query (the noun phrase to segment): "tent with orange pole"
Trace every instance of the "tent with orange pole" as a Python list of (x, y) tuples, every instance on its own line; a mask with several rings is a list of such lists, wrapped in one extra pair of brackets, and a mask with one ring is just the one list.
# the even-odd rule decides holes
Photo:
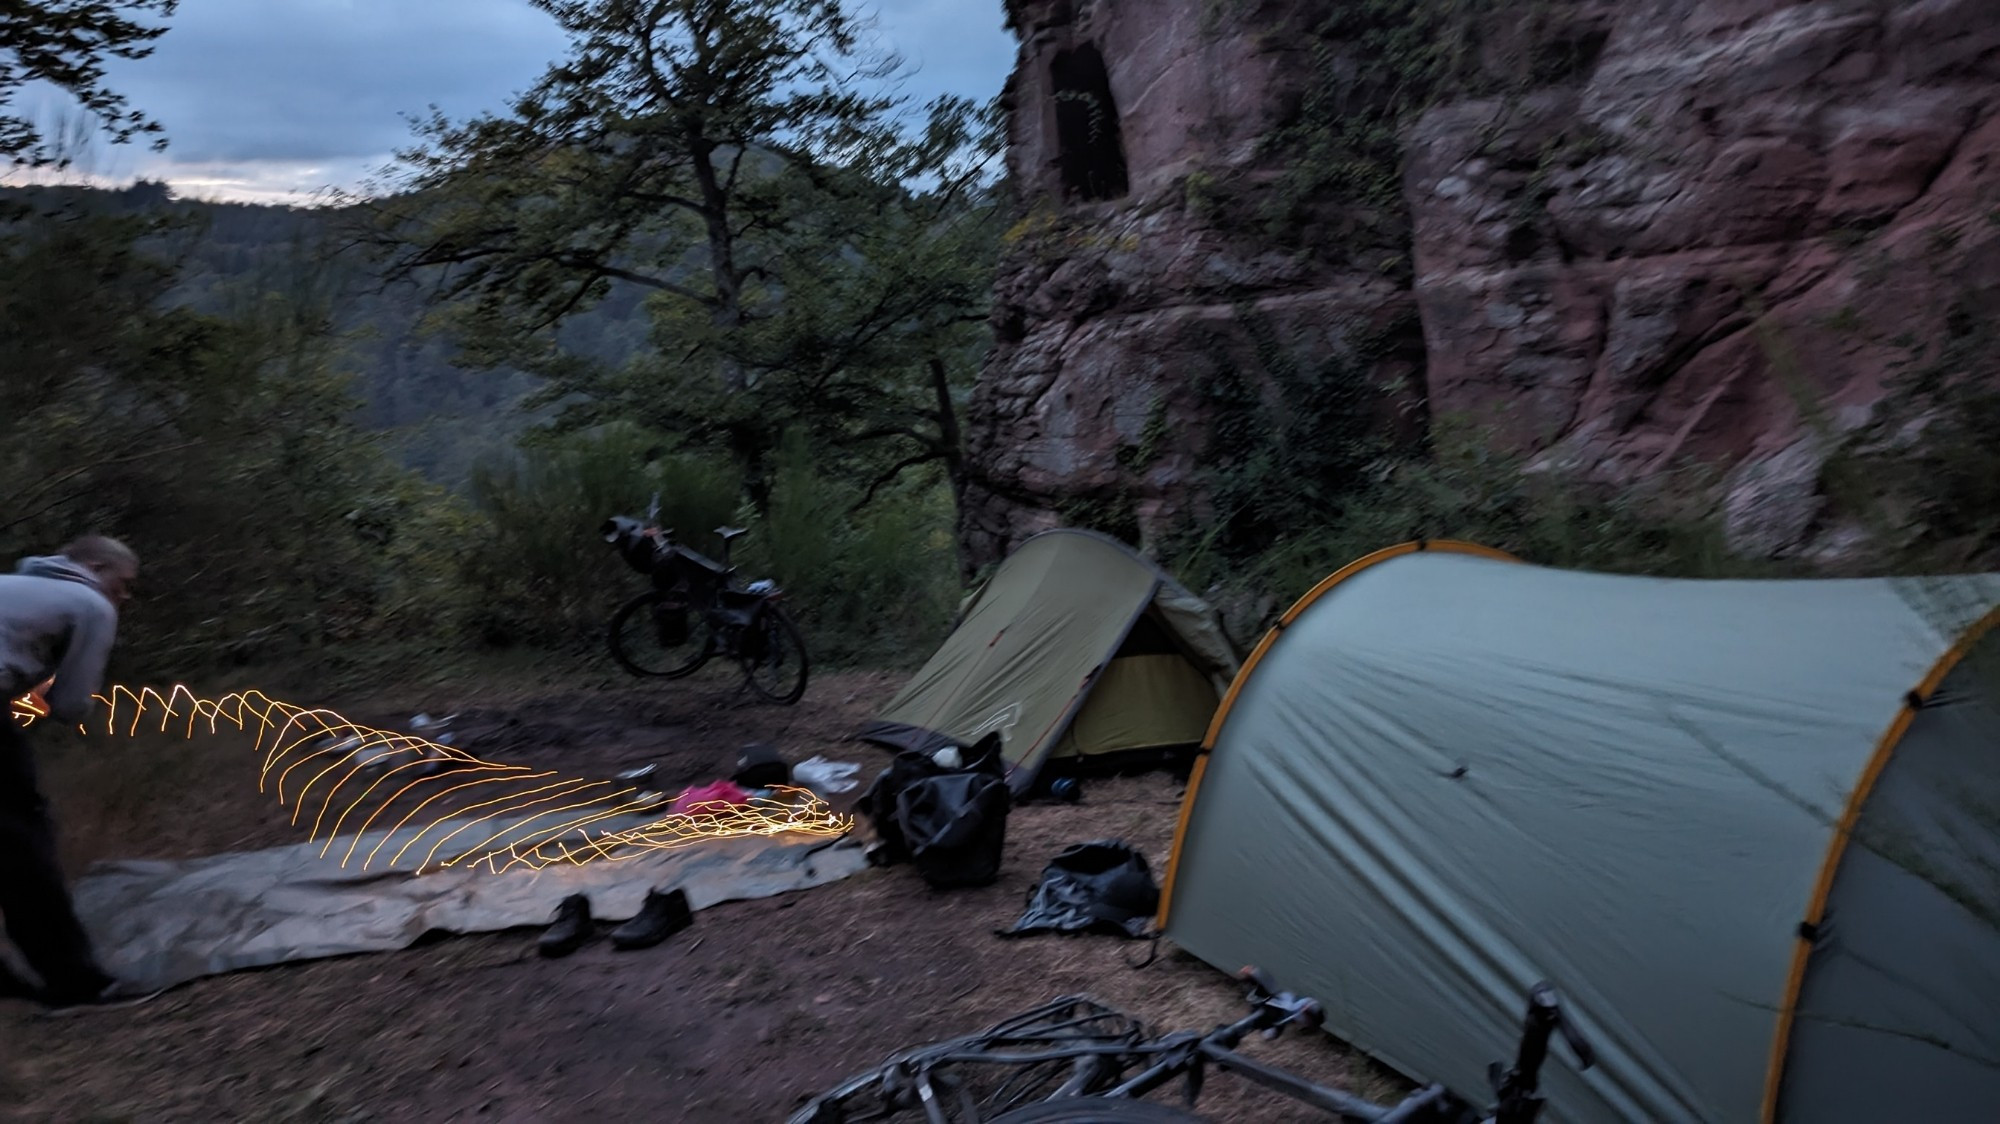
[(1395, 1068), (1481, 1101), (1489, 1094), (1487, 1064), (1511, 1047), (1523, 992), (1539, 980), (1554, 982), (1599, 1059), (1583, 1072), (1552, 1056), (1544, 1080), (1549, 1121), (1960, 1121), (2000, 1119), (2000, 638), (2000, 575), (1912, 579), (1713, 581), (1614, 576), (1537, 568), (1464, 543), (1392, 547), (1335, 573), (1292, 608), (1248, 660), (1210, 727), (1182, 812), (1159, 919), (1171, 941), (1221, 968), (1255, 964), (1326, 1005), (1329, 1030)]

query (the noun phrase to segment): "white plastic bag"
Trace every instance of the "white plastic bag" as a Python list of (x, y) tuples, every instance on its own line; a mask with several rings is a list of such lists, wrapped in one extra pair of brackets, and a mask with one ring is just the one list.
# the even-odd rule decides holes
[(794, 766), (792, 770), (792, 777), (796, 783), (820, 793), (842, 793), (858, 787), (859, 764), (833, 761), (817, 755)]

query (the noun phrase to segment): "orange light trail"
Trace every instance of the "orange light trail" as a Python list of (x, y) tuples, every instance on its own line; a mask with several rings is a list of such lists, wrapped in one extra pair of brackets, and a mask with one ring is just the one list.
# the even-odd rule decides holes
[[(535, 871), (552, 865), (625, 861), (650, 852), (684, 848), (709, 839), (797, 834), (831, 838), (847, 833), (854, 823), (806, 788), (776, 787), (741, 804), (709, 800), (632, 825), (613, 826), (669, 804), (628, 785), (485, 761), (465, 751), (416, 736), (364, 726), (324, 708), (303, 708), (251, 691), (206, 698), (179, 684), (165, 692), (116, 686), (95, 697), (103, 707), (81, 732), (134, 737), (142, 727), (189, 738), (235, 731), (253, 735), (253, 750), (261, 755), (258, 791), (271, 791), (298, 825), (308, 804), (316, 804), (308, 837), (327, 858), (342, 841), (341, 868), (353, 861), (365, 837), (405, 801), (416, 800), (360, 860), (366, 871), (384, 848), (414, 824), (423, 824), (388, 859), (392, 867), (429, 838), (418, 872), (462, 866), (500, 873), (519, 867)], [(10, 705), (23, 726), (49, 718), (47, 710), (34, 696), (22, 696)], [(304, 779), (288, 802), (285, 790), (296, 770)]]

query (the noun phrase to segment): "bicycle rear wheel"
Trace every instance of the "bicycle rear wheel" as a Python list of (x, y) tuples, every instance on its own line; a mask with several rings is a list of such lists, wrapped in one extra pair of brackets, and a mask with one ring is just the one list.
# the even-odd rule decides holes
[(613, 616), (608, 629), (608, 644), (614, 659), (632, 675), (644, 677), (679, 678), (691, 674), (708, 660), (714, 649), (712, 634), (703, 616), (688, 605), (684, 595), (676, 591), (652, 590), (631, 599)]
[(809, 662), (801, 634), (789, 617), (775, 603), (767, 603), (763, 607), (753, 628), (756, 642), (744, 659), (745, 675), (753, 689), (770, 701), (788, 705), (797, 702), (804, 692), (809, 675)]

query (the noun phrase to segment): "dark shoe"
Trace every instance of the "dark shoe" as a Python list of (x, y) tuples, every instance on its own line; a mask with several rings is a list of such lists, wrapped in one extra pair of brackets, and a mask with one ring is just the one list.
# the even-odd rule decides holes
[(42, 1000), (48, 1015), (58, 1015), (85, 1010), (105, 1010), (129, 1008), (146, 1002), (164, 993), (167, 988), (145, 991), (125, 981), (106, 976), (103, 983), (86, 988), (81, 985), (50, 990), (44, 993)]
[(4, 959), (0, 959), (0, 1000), (9, 999), (38, 999), (41, 991), (33, 984), (15, 973)]
[(573, 894), (563, 899), (550, 926), (538, 940), (540, 954), (550, 958), (566, 956), (576, 951), (589, 939), (593, 930), (593, 921), (588, 900), (583, 894)]
[(684, 890), (677, 889), (664, 893), (650, 891), (639, 914), (614, 929), (610, 936), (615, 947), (622, 950), (640, 949), (657, 945), (674, 934), (691, 926), (693, 918)]
[(46, 1006), (63, 1007), (86, 1005), (97, 1002), (99, 998), (118, 986), (119, 981), (92, 962), (86, 961), (80, 965), (65, 971), (58, 975), (44, 972), (47, 982), (40, 995)]

